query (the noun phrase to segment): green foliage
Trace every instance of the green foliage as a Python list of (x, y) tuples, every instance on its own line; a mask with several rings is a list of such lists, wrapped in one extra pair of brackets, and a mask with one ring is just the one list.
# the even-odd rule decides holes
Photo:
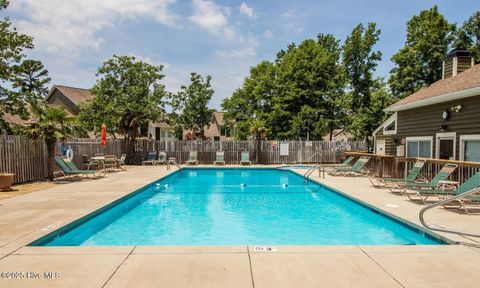
[[(5, 112), (15, 115), (19, 115), (23, 119), (28, 119), (29, 115), (28, 104), (32, 105), (43, 99), (48, 90), (45, 87), (50, 80), (48, 73), (40, 61), (26, 59), (25, 50), (33, 49), (33, 38), (17, 32), (7, 17), (0, 21), (0, 129), (10, 129), (3, 118)], [(0, 4), (0, 10), (5, 9), (8, 5), (8, 1), (2, 1)]]
[(293, 117), (291, 130), (293, 135), (300, 135), (305, 139), (320, 139), (326, 132), (328, 128), (325, 119), (320, 116), (322, 111), (314, 108), (310, 106), (306, 106), (301, 107), (300, 112)]
[(91, 90), (91, 93), (96, 96), (90, 101), (83, 105), (79, 116), (81, 121), (85, 126), (88, 131), (101, 132), (101, 124), (106, 124), (108, 132), (112, 135), (116, 133), (123, 134), (127, 137), (134, 137), (138, 136), (139, 128), (151, 121), (156, 121), (161, 115), (163, 111), (163, 99), (166, 94), (164, 86), (158, 82), (165, 76), (161, 74), (163, 66), (154, 66), (144, 62), (135, 60), (135, 57), (114, 55), (111, 59), (106, 61), (99, 69), (97, 75), (99, 78)]
[(34, 105), (30, 108), (35, 120), (25, 128), (25, 132), (30, 138), (35, 139), (43, 138), (47, 147), (48, 157), (48, 175), (49, 179), (53, 180), (55, 167), (54, 163), (55, 151), (55, 146), (57, 139), (67, 137), (74, 135), (77, 130), (78, 124), (75, 118), (69, 115), (62, 106), (54, 106), (41, 103), (42, 104)]
[(454, 39), (455, 25), (449, 23), (439, 11), (436, 5), (433, 8), (421, 11), (419, 15), (413, 16), (407, 23), (407, 32), (405, 46), (398, 51), (391, 59), (397, 66), (391, 70), (389, 82), (392, 93), (398, 98), (400, 98), (415, 92), (422, 87), (433, 83), (442, 78), (442, 63), (446, 54)]
[(254, 140), (265, 140), (268, 130), (265, 121), (258, 119), (254, 119), (250, 121), (249, 122), (250, 132)]
[(376, 29), (376, 23), (369, 23), (366, 29), (362, 24), (357, 25), (346, 39), (343, 48), (343, 64), (345, 67), (350, 90), (351, 102), (351, 108), (354, 113), (357, 110), (370, 105), (371, 91), (374, 82), (373, 73), (378, 64), (376, 63), (381, 60), (381, 51), (373, 51), (373, 46), (378, 42), (381, 31)]
[(386, 88), (386, 83), (381, 79), (376, 79), (370, 88), (371, 92), (371, 100), (369, 106), (363, 106), (353, 115), (350, 118), (348, 129), (357, 139), (365, 139), (369, 136), (371, 136), (373, 132), (378, 126), (382, 124), (387, 117), (383, 109), (394, 103), (394, 99), (388, 92)]
[(174, 125), (183, 129), (192, 130), (194, 136), (202, 138), (204, 134), (204, 127), (209, 125), (212, 119), (212, 114), (213, 110), (208, 108), (208, 104), (212, 97), (214, 92), (210, 84), (212, 78), (209, 74), (205, 79), (199, 74), (193, 72), (190, 79), (191, 83), (187, 86), (182, 86), (178, 93), (170, 95), (170, 104), (173, 110), (169, 117), (169, 121)]
[(30, 138), (34, 139), (45, 138), (46, 141), (55, 141), (60, 138), (70, 137), (75, 134), (77, 123), (76, 118), (68, 114), (62, 106), (40, 104), (32, 107), (31, 110), (35, 120), (28, 125), (25, 132)]
[[(311, 139), (320, 139), (329, 129), (333, 130), (341, 120), (342, 108), (339, 101), (342, 97), (345, 80), (343, 67), (340, 63), (340, 52), (339, 41), (331, 35), (318, 34), (317, 41), (311, 39), (303, 41), (299, 46), (290, 45), (277, 61), (276, 80), (276, 92), (272, 98), (272, 112), (269, 118), (269, 123), (272, 130), (272, 136), (277, 139), (304, 139), (308, 136), (300, 130), (292, 128), (293, 124), (297, 127), (309, 124), (313, 121), (318, 128), (310, 132)], [(303, 119), (297, 116), (303, 109), (303, 113), (309, 113), (309, 119)]]
[(135, 153), (135, 140), (139, 135), (141, 127), (145, 127), (149, 121), (157, 121), (163, 113), (163, 99), (166, 95), (165, 87), (159, 81), (165, 76), (161, 74), (163, 65), (155, 66), (135, 59), (135, 57), (114, 55), (111, 59), (107, 60), (98, 70), (97, 76), (99, 78), (91, 90), (92, 94), (97, 96), (82, 107), (79, 117), (84, 126), (85, 130), (99, 132), (103, 123), (105, 123), (110, 134), (114, 135), (116, 133), (124, 134), (129, 146), (127, 154), (127, 162), (131, 163)]
[(343, 63), (345, 67), (349, 86), (349, 90), (346, 94), (345, 100), (350, 108), (349, 110), (347, 130), (351, 133), (358, 139), (365, 139), (382, 123), (386, 116), (383, 110), (386, 106), (392, 104), (391, 95), (387, 92), (385, 83), (380, 79), (374, 79), (373, 73), (377, 65), (377, 62), (381, 60), (381, 52), (372, 49), (379, 39), (380, 31), (376, 29), (375, 23), (369, 23), (366, 29), (361, 23), (355, 27), (352, 32), (347, 38), (343, 47)]
[(9, 6), (9, 1), (5, 0), (0, 0), (0, 10), (2, 10), (6, 8), (7, 8), (8, 4)]
[(467, 49), (471, 53), (474, 58), (476, 63), (480, 63), (480, 11), (477, 11), (469, 17), (457, 31), (456, 34), (457, 38), (455, 42), (455, 47), (458, 48)]
[(340, 63), (340, 52), (339, 42), (331, 35), (319, 34), (317, 40), (309, 39), (304, 41), (298, 45), (290, 44), (286, 49), (277, 53), (277, 59), (273, 62), (264, 61), (250, 69), (250, 74), (245, 80), (243, 86), (235, 91), (232, 96), (224, 100), (222, 107), (226, 112), (226, 118), (234, 127), (235, 138), (246, 139), (259, 122), (269, 129), (264, 132), (269, 138), (278, 139), (291, 139), (306, 138), (308, 134), (311, 139), (319, 139), (330, 129), (341, 123), (343, 110), (341, 100), (346, 76)]
[(261, 120), (266, 124), (266, 120), (272, 109), (271, 104), (272, 97), (275, 91), (274, 74), (275, 76), (275, 67), (273, 63), (266, 61), (262, 61), (257, 66), (250, 68), (250, 75), (244, 81), (243, 86), (235, 91), (232, 96), (224, 99), (222, 105), (223, 110), (225, 110), (225, 119), (230, 127), (234, 127), (233, 131), (233, 136), (238, 139), (247, 139), (251, 134), (250, 130), (252, 125), (250, 120)]

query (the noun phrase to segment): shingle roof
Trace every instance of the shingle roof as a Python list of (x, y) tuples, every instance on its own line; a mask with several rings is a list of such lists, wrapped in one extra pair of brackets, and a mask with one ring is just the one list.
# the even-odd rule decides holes
[(55, 85), (54, 88), (56, 88), (73, 102), (77, 106), (82, 103), (87, 101), (93, 99), (94, 97), (90, 92), (88, 89), (78, 88), (59, 85)]
[(423, 100), (440, 96), (447, 94), (461, 91), (469, 89), (474, 88), (480, 87), (480, 63), (471, 68), (453, 77), (437, 81), (429, 86), (422, 89), (408, 96), (388, 107), (386, 110), (395, 111), (395, 107), (396, 108), (403, 105), (412, 103)]
[(216, 120), (219, 126), (220, 125), (224, 125), (224, 112), (216, 111), (214, 111), (213, 114), (216, 119)]
[(151, 122), (151, 125), (154, 127), (156, 127), (168, 129), (173, 129), (173, 127), (167, 123), (165, 122)]
[(27, 120), (21, 119), (20, 116), (16, 115), (13, 115), (8, 113), (4, 113), (3, 116), (3, 118), (7, 123), (20, 125), (24, 125), (29, 121)]

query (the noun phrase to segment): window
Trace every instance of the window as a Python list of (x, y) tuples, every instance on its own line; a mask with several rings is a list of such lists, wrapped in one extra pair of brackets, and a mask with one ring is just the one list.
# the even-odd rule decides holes
[(384, 122), (383, 127), (383, 134), (386, 135), (393, 135), (397, 133), (397, 113), (394, 113)]
[(161, 134), (161, 138), (165, 138), (165, 131), (161, 131), (160, 134), (161, 132), (160, 136)]
[(460, 160), (465, 161), (480, 162), (480, 135), (461, 135), (460, 138)]
[(385, 125), (384, 131), (395, 131), (396, 129), (396, 121), (392, 121), (391, 123), (386, 126)]
[(426, 137), (407, 137), (406, 140), (406, 147), (407, 151), (406, 153), (407, 157), (414, 157), (431, 158), (432, 156), (432, 147), (433, 137), (428, 136)]

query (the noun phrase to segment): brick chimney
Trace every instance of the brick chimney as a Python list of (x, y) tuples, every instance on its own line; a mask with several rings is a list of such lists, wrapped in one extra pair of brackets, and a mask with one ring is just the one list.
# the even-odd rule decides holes
[(450, 78), (474, 66), (474, 59), (467, 50), (461, 49), (452, 49), (446, 56), (445, 60), (443, 61), (442, 74), (442, 79)]

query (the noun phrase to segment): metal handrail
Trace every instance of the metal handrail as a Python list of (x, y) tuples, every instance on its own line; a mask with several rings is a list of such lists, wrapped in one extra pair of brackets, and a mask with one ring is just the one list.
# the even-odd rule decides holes
[(316, 165), (306, 171), (304, 175), (304, 182), (308, 182), (306, 181), (308, 180), (310, 175), (317, 169), (321, 166), (320, 165)]
[(169, 159), (167, 162), (167, 170), (170, 170), (170, 164), (172, 164), (176, 166), (178, 168), (176, 169), (181, 169), (181, 167), (175, 159)]
[(430, 230), (442, 232), (456, 234), (465, 236), (476, 237), (480, 238), (480, 234), (478, 234), (467, 232), (450, 229), (438, 228), (430, 224), (425, 221), (424, 216), (425, 212), (431, 209), (436, 207), (456, 200), (472, 194), (480, 193), (480, 188), (477, 188), (472, 190), (459, 194), (447, 199), (439, 201), (421, 209), (419, 213), (419, 218), (422, 225)]

